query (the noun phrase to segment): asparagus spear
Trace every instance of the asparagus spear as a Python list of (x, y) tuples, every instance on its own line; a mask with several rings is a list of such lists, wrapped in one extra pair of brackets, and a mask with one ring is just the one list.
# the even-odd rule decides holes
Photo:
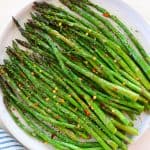
[(93, 17), (93, 16), (82, 9), (76, 5), (74, 5), (71, 1), (61, 0), (61, 2), (71, 9), (73, 11), (74, 11), (90, 22), (96, 26), (99, 30), (101, 32), (107, 37), (116, 43), (120, 43), (118, 39), (111, 33), (113, 32), (109, 32), (109, 30), (105, 27), (103, 23), (98, 20), (98, 19)]
[[(129, 44), (125, 38), (124, 35), (119, 32), (108, 20), (103, 17), (102, 17), (97, 13), (91, 10), (90, 7), (86, 6), (86, 5), (84, 2), (83, 4), (81, 0), (80, 3), (77, 2), (73, 0), (73, 1), (71, 2), (76, 4), (84, 10), (95, 17), (97, 19), (104, 23), (104, 25), (106, 25), (110, 30), (111, 31), (119, 38), (122, 43), (127, 49), (129, 48), (133, 50), (134, 51), (133, 49)], [(118, 17), (113, 17), (107, 12), (108, 14), (108, 18), (112, 18), (112, 19), (114, 18), (115, 23), (116, 22), (118, 22), (119, 26), (121, 21), (119, 19), (119, 23), (118, 20), (116, 18)], [(133, 38), (134, 40), (132, 41), (136, 41), (134, 42), (137, 43), (136, 39), (135, 38), (133, 35), (134, 34), (128, 34), (131, 35), (131, 37), (129, 36), (131, 39), (131, 41), (133, 36), (134, 38)], [(141, 47), (139, 48), (143, 50), (141, 51), (144, 55), (144, 56), (148, 55), (145, 53), (145, 50), (140, 46)], [(125, 30), (127, 33), (131, 32), (125, 27), (124, 29), (124, 26), (122, 26), (124, 30), (126, 28), (128, 30)], [(138, 48), (139, 46), (139, 44), (135, 44)], [(96, 8), (98, 8), (97, 6)], [(106, 11), (105, 12), (106, 14)], [(144, 51), (144, 54), (143, 52)]]
[[(142, 91), (144, 90), (139, 90)], [(143, 91), (142, 93), (144, 93)]]
[[(113, 133), (115, 131), (113, 127), (112, 125), (111, 127), (111, 121), (110, 123), (108, 122), (106, 120), (106, 124), (105, 122), (105, 118), (106, 119), (103, 113), (103, 112), (96, 108), (98, 107), (95, 105), (93, 106), (93, 104), (91, 103), (88, 104), (92, 106), (91, 107), (93, 107), (94, 107), (97, 114), (104, 123), (106, 126), (107, 124), (108, 123), (108, 128), (110, 125), (110, 129)], [(57, 86), (53, 83), (49, 81), (51, 80), (47, 80), (44, 76), (41, 75), (43, 74), (39, 74), (37, 71), (37, 70), (34, 69), (34, 72), (40, 75), (40, 77), (42, 77), (42, 81), (43, 80), (48, 84), (54, 88)], [(69, 97), (69, 98), (65, 96), (64, 98), (68, 100), (69, 100), (73, 101), (70, 103), (73, 103), (77, 108), (81, 106), (76, 105), (78, 104), (76, 103), (75, 102), (72, 98)], [(28, 65), (30, 65), (30, 69), (31, 68), (33, 64), (32, 65), (30, 64), (28, 62)], [(65, 93), (62, 94), (65, 95)], [(99, 115), (100, 112), (101, 115)], [(81, 95), (83, 95), (82, 93)], [(26, 62), (27, 64), (27, 61)]]
[[(76, 27), (85, 32), (89, 32), (89, 34), (94, 35), (96, 38), (101, 39), (102, 44), (103, 42), (107, 45), (113, 49), (115, 48), (115, 52), (117, 49), (117, 53), (120, 53), (120, 56), (125, 58), (122, 59), (125, 59), (126, 63), (130, 63), (130, 67), (132, 66), (135, 71), (135, 68), (139, 70), (138, 73), (138, 78), (140, 78), (140, 79), (147, 89), (149, 89), (149, 83), (143, 74), (139, 69), (128, 56), (121, 50), (119, 46), (115, 44), (110, 41), (105, 39), (106, 38), (101, 35), (102, 36), (98, 36), (101, 34), (90, 30), (83, 26), (79, 25), (76, 23), (70, 23), (67, 21), (60, 20), (63, 22), (63, 23), (76, 28)], [(72, 44), (74, 43), (69, 43), (71, 42), (57, 32), (58, 31), (54, 30), (42, 23), (37, 21), (33, 21), (35, 22), (32, 22), (32, 25), (36, 27), (40, 28), (45, 31), (49, 33), (50, 35), (55, 36), (58, 38), (60, 38), (69, 45), (73, 47), (78, 47), (75, 45)], [(80, 52), (79, 49), (78, 51)], [(31, 25), (31, 22), (30, 23)]]
[[(56, 132), (54, 132), (52, 129), (51, 130), (48, 128), (50, 130), (50, 132), (52, 132), (53, 134), (56, 134), (58, 137), (60, 137), (61, 139), (64, 139), (67, 140), (69, 142), (75, 144), (75, 145), (80, 145), (84, 147), (89, 147), (93, 145), (93, 146), (95, 145), (96, 146), (96, 143), (91, 143), (91, 145), (90, 145), (90, 143), (80, 143), (80, 142), (75, 142), (65, 137), (65, 138), (61, 136), (60, 134)], [(93, 145), (93, 144), (95, 144)], [(41, 98), (40, 98), (41, 99)]]
[[(139, 91), (138, 92), (142, 91), (143, 94), (144, 92), (143, 91), (145, 90), (141, 90), (137, 88), (136, 87), (134, 88), (130, 83), (129, 86), (135, 89)], [(149, 95), (148, 92), (146, 92), (146, 96), (150, 97), (147, 95)], [(122, 80), (123, 80), (123, 78), (119, 78)], [(69, 43), (70, 45), (71, 43), (72, 42)], [(69, 42), (68, 40), (67, 42)], [(116, 74), (115, 76), (117, 76)], [(41, 34), (41, 36), (42, 36), (42, 35)], [(46, 40), (47, 40), (47, 39), (46, 38)], [(73, 44), (74, 43), (72, 43), (72, 44)], [(128, 83), (128, 82), (127, 81), (127, 83)]]
[(33, 66), (34, 66), (34, 65), (33, 64)]
[(85, 19), (81, 18), (77, 17), (79, 16), (74, 15), (68, 11), (65, 10), (59, 7), (57, 7), (54, 5), (47, 3), (41, 3), (35, 2), (33, 7), (36, 11), (40, 12), (48, 14), (46, 15), (51, 15), (52, 13), (53, 12), (61, 14), (61, 16), (63, 19), (67, 19), (68, 21), (68, 18), (72, 20), (73, 21), (78, 22), (89, 28), (91, 28), (95, 30), (96, 30), (96, 27), (95, 27), (87, 21)]
[[(14, 20), (22, 34), (29, 42), (17, 41), (29, 49), (28, 52), (24, 52), (13, 42), (13, 48), (9, 47), (7, 51), (10, 57), (10, 62), (5, 61), (5, 66), (0, 66), (0, 81), (4, 90), (6, 101), (9, 111), (11, 106), (16, 108), (23, 118), (26, 123), (28, 123), (31, 129), (29, 130), (19, 121), (16, 118), (15, 114), (11, 113), (16, 122), (28, 133), (37, 135), (37, 138), (51, 143), (55, 142), (54, 146), (60, 149), (102, 149), (115, 149), (119, 148), (126, 149), (125, 145), (121, 140), (129, 142), (131, 141), (122, 133), (137, 134), (137, 130), (132, 127), (132, 123), (120, 110), (128, 114), (129, 112), (140, 113), (143, 111), (143, 105), (147, 104), (150, 97), (149, 91), (150, 85), (148, 79), (149, 68), (145, 55), (143, 60), (143, 54), (135, 51), (127, 42), (125, 37), (106, 19), (98, 15), (99, 14), (88, 7), (91, 6), (101, 11), (107, 13), (104, 9), (85, 0), (85, 4), (81, 1), (79, 4), (72, 0), (62, 1), (73, 10), (84, 18), (79, 19), (76, 15), (66, 11), (61, 8), (45, 3), (35, 3), (34, 8), (38, 13), (31, 14), (33, 21), (29, 21), (25, 26), (24, 30), (14, 18)], [(87, 136), (87, 133), (91, 134), (97, 141), (98, 146), (91, 145), (86, 142), (81, 144), (77, 139), (79, 135)], [(50, 138), (49, 133), (57, 133), (56, 130), (61, 131), (62, 136), (54, 140), (47, 140)], [(114, 118), (114, 114), (121, 122), (115, 118), (107, 123), (104, 117)], [(138, 58), (143, 61), (140, 67), (135, 63)], [(117, 57), (121, 60), (118, 64), (113, 62), (112, 59)], [(109, 59), (104, 59), (102, 55), (109, 52)], [(55, 129), (47, 130), (51, 122), (55, 127)], [(133, 49), (132, 55), (135, 54), (135, 56), (129, 56), (125, 48), (130, 52)], [(48, 101), (44, 101), (45, 97), (52, 99), (50, 103)], [(60, 99), (64, 99), (65, 103), (60, 103)], [(38, 103), (38, 107), (33, 107), (34, 103)], [(102, 29), (103, 33), (100, 33), (97, 28)], [(114, 128), (115, 136), (111, 133)], [(134, 71), (139, 71), (135, 76)], [(74, 54), (77, 60), (73, 60)], [(38, 120), (42, 123), (37, 125)], [(114, 17), (108, 14), (111, 19)], [(126, 30), (122, 24), (121, 25), (125, 31)], [(36, 118), (30, 121), (32, 117)], [(100, 28), (97, 23), (101, 24)], [(78, 79), (82, 78), (83, 82)], [(121, 82), (126, 83), (124, 86)], [(71, 97), (67, 95), (71, 93)], [(112, 102), (110, 106), (108, 102)], [(85, 61), (89, 62), (86, 65)], [(96, 72), (91, 69), (96, 69)], [(135, 110), (130, 109), (135, 107)], [(117, 131), (116, 128), (122, 131)], [(72, 139), (68, 140), (69, 136)], [(59, 90), (52, 90), (56, 88)], [(96, 99), (94, 102), (92, 99)]]
[(109, 50), (110, 50), (110, 49), (109, 48)]
[(146, 52), (143, 47), (132, 33), (128, 28), (118, 17), (113, 15), (105, 9), (100, 6), (93, 3), (89, 1), (85, 0), (84, 3), (86, 2), (89, 6), (91, 6), (95, 8), (99, 11), (104, 14), (107, 14), (109, 20), (110, 19), (111, 19), (121, 27), (128, 36), (138, 49), (141, 54), (148, 63), (150, 62), (150, 60), (147, 53)]
[[(44, 2), (44, 6), (48, 6), (46, 7), (49, 8), (49, 4), (45, 3)], [(45, 11), (46, 14), (48, 14), (47, 11), (49, 10)], [(63, 12), (62, 8), (60, 12), (62, 11)], [(40, 5), (40, 4), (39, 3), (39, 5)], [(41, 3), (41, 5), (42, 5), (42, 4)], [(59, 9), (59, 8), (58, 7), (58, 9)]]
[[(88, 126), (86, 124), (85, 127), (88, 128), (86, 129), (91, 131), (90, 133), (91, 133), (97, 138), (99, 142), (102, 142), (100, 143), (104, 146), (104, 150), (105, 149), (109, 148), (108, 149), (110, 148), (106, 145), (105, 144), (98, 135), (94, 132), (93, 131), (94, 130), (90, 130), (92, 129)], [(30, 111), (25, 105), (20, 103), (21, 102), (18, 102), (21, 106), (22, 107), (26, 110), (27, 110), (31, 113), (32, 113), (30, 108)], [(77, 119), (77, 118), (76, 117), (76, 119)], [(83, 121), (82, 122), (83, 124)], [(88, 132), (89, 132), (90, 131), (88, 131)]]

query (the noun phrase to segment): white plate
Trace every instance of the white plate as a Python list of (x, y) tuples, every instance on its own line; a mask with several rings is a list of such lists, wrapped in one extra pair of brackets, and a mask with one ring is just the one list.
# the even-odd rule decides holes
[[(120, 0), (93, 0), (93, 1), (109, 10), (114, 14), (115, 14), (123, 20), (132, 30), (136, 36), (144, 46), (146, 50), (150, 53), (150, 37), (149, 39), (150, 31), (150, 27), (148, 23), (135, 11), (127, 5), (127, 4)], [(20, 129), (15, 123), (12, 119), (7, 110), (3, 102), (2, 95), (1, 91), (0, 94), (0, 118), (5, 126), (13, 136), (17, 139), (25, 146), (29, 149), (32, 150), (48, 150), (48, 149), (52, 150), (53, 148), (42, 143), (29, 136)], [(2, 63), (4, 58), (6, 57), (5, 51), (5, 47), (11, 44), (12, 39), (19, 38), (21, 37), (14, 24), (10, 21), (2, 34), (1, 33), (0, 40), (0, 63)], [(135, 125), (139, 130), (139, 136), (135, 137), (133, 137), (135, 142), (143, 133), (145, 131), (148, 129), (150, 120), (150, 116), (149, 115), (144, 113), (138, 119), (135, 123)], [(32, 0), (31, 1), (31, 3), (30, 3), (25, 7), (19, 11), (17, 15), (15, 17), (20, 20), (19, 21), (23, 22), (28, 16), (29, 18), (29, 12), (31, 12)], [(58, 0), (51, 0), (50, 2), (54, 3), (61, 6)], [(136, 33), (135, 30), (139, 30)]]

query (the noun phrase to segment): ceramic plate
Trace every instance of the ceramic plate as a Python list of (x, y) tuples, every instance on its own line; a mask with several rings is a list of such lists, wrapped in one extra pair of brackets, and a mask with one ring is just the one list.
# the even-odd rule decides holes
[[(120, 0), (94, 0), (92, 1), (96, 3), (111, 11), (113, 15), (114, 14), (116, 15), (123, 20), (136, 36), (145, 48), (146, 49), (149, 54), (150, 52), (150, 37), (149, 39), (150, 31), (150, 27), (148, 23), (134, 10), (127, 5), (127, 4)], [(7, 110), (3, 101), (2, 94), (0, 91), (0, 118), (2, 121), (4, 125), (14, 137), (20, 141), (24, 146), (31, 150), (50, 150), (54, 149), (52, 147), (42, 143), (29, 136), (20, 129), (15, 123), (12, 119)], [(19, 38), (21, 37), (20, 34), (15, 26), (12, 21), (8, 21), (8, 25), (7, 26), (3, 31), (3, 32), (0, 37), (0, 63), (3, 63), (3, 59), (7, 57), (5, 51), (5, 47), (11, 44), (12, 39)], [(139, 137), (148, 129), (150, 120), (150, 115), (145, 113), (144, 113), (139, 117), (138, 117), (136, 123), (135, 121), (135, 125), (139, 130), (139, 136), (133, 138), (134, 141), (138, 140)], [(33, 1), (31, 0), (31, 2), (17, 13), (15, 16), (22, 24), (29, 16), (30, 11), (31, 13), (32, 7), (32, 3)], [(51, 0), (48, 2), (64, 7), (57, 1), (59, 0)]]

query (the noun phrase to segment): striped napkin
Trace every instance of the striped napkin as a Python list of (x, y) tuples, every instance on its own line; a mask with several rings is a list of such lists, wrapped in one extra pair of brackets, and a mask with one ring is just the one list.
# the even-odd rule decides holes
[(25, 148), (15, 139), (8, 133), (4, 130), (0, 128), (0, 150), (25, 150)]

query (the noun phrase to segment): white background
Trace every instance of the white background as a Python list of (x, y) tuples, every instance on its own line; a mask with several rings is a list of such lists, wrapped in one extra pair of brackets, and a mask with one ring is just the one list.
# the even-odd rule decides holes
[[(11, 16), (13, 16), (19, 8), (28, 3), (31, 0), (0, 0), (0, 32), (1, 32), (7, 23), (11, 18)], [(148, 0), (123, 0), (135, 9), (142, 14), (145, 19), (150, 22), (150, 1)], [(150, 130), (149, 130), (135, 143), (131, 145), (129, 149), (132, 150), (150, 150)], [(0, 121), (0, 126), (2, 126), (1, 122)]]

